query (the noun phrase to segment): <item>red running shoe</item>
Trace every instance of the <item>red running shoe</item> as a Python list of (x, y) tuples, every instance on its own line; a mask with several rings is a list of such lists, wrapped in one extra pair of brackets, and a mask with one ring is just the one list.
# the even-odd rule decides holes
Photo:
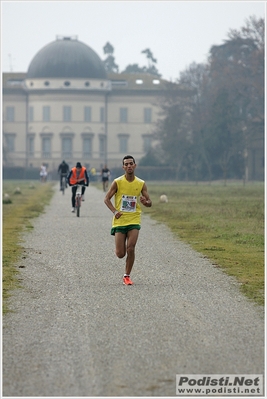
[(129, 276), (124, 276), (123, 279), (123, 284), (128, 285), (132, 285), (133, 283), (130, 278)]

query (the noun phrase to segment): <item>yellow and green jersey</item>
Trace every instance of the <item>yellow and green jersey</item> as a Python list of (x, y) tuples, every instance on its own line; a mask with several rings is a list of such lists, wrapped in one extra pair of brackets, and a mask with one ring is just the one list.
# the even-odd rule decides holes
[(143, 188), (145, 182), (136, 176), (132, 182), (128, 182), (124, 175), (115, 179), (117, 186), (117, 191), (115, 195), (115, 208), (124, 214), (118, 219), (113, 216), (112, 227), (125, 226), (132, 224), (140, 224), (141, 220), (141, 207), (138, 202), (138, 198), (140, 195)]

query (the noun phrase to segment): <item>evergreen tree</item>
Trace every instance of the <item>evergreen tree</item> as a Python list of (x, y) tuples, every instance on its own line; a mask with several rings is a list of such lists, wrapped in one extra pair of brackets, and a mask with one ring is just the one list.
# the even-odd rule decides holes
[(115, 62), (115, 57), (113, 56), (114, 48), (108, 41), (104, 47), (103, 46), (104, 54), (107, 54), (107, 56), (105, 60), (102, 62), (104, 62), (104, 66), (107, 72), (109, 73), (113, 72), (117, 73), (119, 72), (119, 68), (117, 64)]

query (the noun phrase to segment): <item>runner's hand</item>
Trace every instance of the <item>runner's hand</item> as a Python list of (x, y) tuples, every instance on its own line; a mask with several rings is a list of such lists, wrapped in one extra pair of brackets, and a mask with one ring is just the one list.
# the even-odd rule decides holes
[(147, 202), (147, 201), (145, 197), (144, 196), (140, 196), (140, 201), (144, 206)]

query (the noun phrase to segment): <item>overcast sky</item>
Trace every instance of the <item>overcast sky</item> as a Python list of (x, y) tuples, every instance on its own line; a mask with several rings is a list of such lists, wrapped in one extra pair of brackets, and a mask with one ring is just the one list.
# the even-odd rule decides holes
[(265, 1), (125, 1), (97, 1), (1, 1), (1, 26), (2, 72), (27, 72), (30, 62), (39, 50), (56, 39), (56, 35), (65, 36), (77, 36), (78, 40), (90, 46), (103, 60), (106, 56), (103, 51), (104, 46), (108, 41), (114, 48), (114, 56), (121, 72), (129, 64), (137, 63), (140, 67), (147, 66), (147, 59), (145, 54), (141, 54), (142, 50), (149, 48), (157, 60), (156, 66), (163, 78), (174, 81), (193, 62), (201, 63), (206, 62), (209, 51), (212, 45), (220, 45), (226, 40), (230, 29), (240, 30), (250, 16), (265, 17)]

